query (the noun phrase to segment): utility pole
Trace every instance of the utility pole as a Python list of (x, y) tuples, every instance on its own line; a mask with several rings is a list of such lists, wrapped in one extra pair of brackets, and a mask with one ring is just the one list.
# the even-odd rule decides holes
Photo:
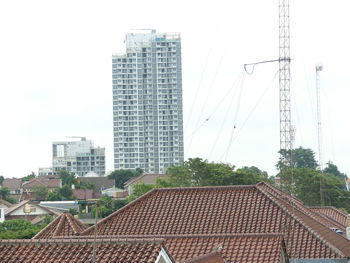
[(291, 114), (290, 91), (290, 41), (289, 0), (279, 0), (279, 94), (280, 102), (279, 100), (280, 118), (280, 150), (285, 152), (286, 156), (282, 159), (288, 167), (289, 165), (290, 167), (292, 158), (291, 153), (292, 148), (291, 123)]
[(320, 87), (320, 71), (324, 70), (322, 65), (316, 65), (316, 83), (317, 111), (317, 121), (318, 141), (318, 148), (319, 166), (322, 171), (323, 169), (322, 150), (323, 150), (322, 143), (322, 136), (321, 117), (321, 106)]

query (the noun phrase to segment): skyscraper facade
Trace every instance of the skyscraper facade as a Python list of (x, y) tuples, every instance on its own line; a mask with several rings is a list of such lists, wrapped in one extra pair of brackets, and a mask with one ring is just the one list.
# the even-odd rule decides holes
[(134, 169), (139, 168), (148, 173), (164, 173), (169, 166), (182, 164), (184, 158), (183, 139), (182, 81), (181, 54), (181, 39), (179, 33), (157, 33), (153, 30), (149, 32), (130, 33), (126, 35), (126, 54), (112, 55), (113, 89), (114, 158), (114, 169)]
[(52, 146), (53, 152), (53, 165), (52, 170), (53, 174), (57, 174), (61, 170), (72, 172), (80, 176), (84, 176), (89, 173), (93, 172), (100, 176), (105, 176), (105, 148), (97, 147), (98, 148), (93, 147), (93, 144), (91, 140), (88, 140), (84, 137), (78, 137), (82, 139), (79, 141), (69, 141), (53, 142)]

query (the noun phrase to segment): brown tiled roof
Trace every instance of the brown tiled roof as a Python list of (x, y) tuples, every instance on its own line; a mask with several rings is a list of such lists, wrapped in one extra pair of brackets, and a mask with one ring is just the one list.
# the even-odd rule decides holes
[(183, 261), (180, 263), (224, 263), (226, 262), (222, 257), (220, 253), (221, 252), (215, 251), (217, 252), (214, 252), (196, 257), (188, 260)]
[(344, 228), (347, 227), (347, 221), (348, 215), (334, 207), (330, 206), (327, 206), (323, 207), (310, 207), (311, 210), (327, 219), (337, 223), (344, 227)]
[(142, 175), (135, 177), (131, 178), (124, 183), (125, 186), (127, 186), (131, 184), (138, 183), (143, 182), (141, 183), (150, 184), (155, 184), (157, 179), (160, 178), (166, 177), (166, 174), (142, 174)]
[(61, 187), (61, 179), (57, 179), (39, 178), (34, 178), (29, 181), (23, 184), (23, 189), (31, 189), (36, 186), (45, 186), (49, 188), (57, 188)]
[(94, 194), (94, 190), (92, 189), (74, 189), (73, 192), (73, 196), (75, 196), (78, 200), (82, 200), (93, 199), (94, 197), (93, 192)]
[(8, 207), (6, 208), (9, 208), (13, 206), (13, 204), (1, 198), (0, 199), (0, 204), (2, 204), (6, 206)]
[(12, 191), (20, 189), (21, 187), (22, 182), (21, 179), (12, 178), (12, 179), (7, 178), (3, 180), (2, 186), (7, 188)]
[[(263, 233), (284, 233), (288, 253), (297, 258), (327, 258), (350, 257), (350, 241), (334, 232), (311, 211), (298, 200), (265, 183), (260, 183), (256, 185), (185, 188), (175, 188), (155, 189), (102, 220), (97, 225), (99, 235), (150, 235), (157, 236), (190, 234), (201, 235)], [(93, 235), (93, 226), (82, 232), (82, 235)]]
[[(93, 252), (93, 239), (86, 239), (68, 240), (63, 239), (59, 240), (0, 240), (0, 262), (13, 263), (44, 263), (49, 262), (53, 263), (64, 262), (76, 263), (87, 262), (92, 262)], [(129, 240), (110, 239), (106, 240), (97, 240), (96, 249), (96, 263), (120, 262), (127, 263), (150, 263), (155, 262), (162, 248), (162, 240)]]
[(73, 236), (80, 232), (81, 232), (87, 228), (86, 226), (77, 219), (74, 218), (71, 214), (67, 213), (64, 213), (57, 217), (49, 224), (33, 237), (33, 239), (42, 239), (53, 238), (61, 236)]
[(227, 261), (228, 262), (243, 262), (248, 263), (252, 262), (273, 263), (280, 263), (283, 250), (283, 237), (280, 235), (267, 234), (261, 235), (250, 235), (245, 234), (241, 235), (194, 236), (172, 237), (167, 237), (165, 245), (177, 262), (190, 263), (195, 262), (218, 263)]
[(114, 185), (115, 187), (115, 180), (113, 179), (108, 179), (108, 177), (104, 176), (101, 176), (97, 177), (78, 177), (77, 180), (80, 181), (87, 181), (93, 184), (94, 186), (94, 190), (98, 192), (101, 192), (101, 189), (105, 189), (112, 188)]

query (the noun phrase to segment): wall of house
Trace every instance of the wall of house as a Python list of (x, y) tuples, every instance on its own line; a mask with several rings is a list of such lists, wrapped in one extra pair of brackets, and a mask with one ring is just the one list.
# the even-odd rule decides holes
[[(43, 209), (38, 206), (34, 205), (31, 204), (31, 207), (36, 209), (34, 210), (36, 211), (32, 211), (28, 214), (31, 215), (42, 215), (49, 214), (48, 211), (47, 211)], [(24, 216), (25, 214), (23, 210), (23, 207), (21, 207), (11, 213), (9, 216), (22, 216), (22, 215)]]

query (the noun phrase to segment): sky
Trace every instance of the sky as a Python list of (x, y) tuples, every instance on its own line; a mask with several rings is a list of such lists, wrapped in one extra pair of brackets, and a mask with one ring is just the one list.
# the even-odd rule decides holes
[[(278, 59), (278, 0), (160, 1), (156, 0), (116, 1), (109, 0), (95, 1), (84, 0), (66, 1), (14, 0), (16, 1), (0, 1), (0, 174), (7, 178), (25, 176), (41, 167), (52, 166), (52, 141), (70, 140), (66, 136), (82, 136), (92, 140), (95, 146), (106, 147), (106, 161), (107, 171), (113, 170), (112, 85), (111, 55), (125, 52), (125, 34), (135, 29), (155, 29), (159, 32), (181, 32), (182, 49), (185, 158), (198, 157), (212, 161), (229, 163), (238, 167), (254, 165), (272, 175), (276, 174), (275, 165), (278, 161), (279, 139), (279, 110), (278, 63), (261, 64), (255, 67), (252, 75), (245, 74), (243, 64), (260, 61)], [(296, 130), (294, 146), (314, 149), (318, 159), (317, 115), (315, 69), (316, 64), (323, 64), (323, 70), (320, 74), (321, 104), (322, 152), (323, 167), (328, 160), (334, 162), (342, 172), (350, 173), (349, 155), (350, 151), (349, 122), (347, 117), (350, 112), (350, 76), (348, 69), (350, 38), (348, 33), (350, 1), (346, 0), (290, 0), (291, 53), (291, 98), (292, 122)]]

